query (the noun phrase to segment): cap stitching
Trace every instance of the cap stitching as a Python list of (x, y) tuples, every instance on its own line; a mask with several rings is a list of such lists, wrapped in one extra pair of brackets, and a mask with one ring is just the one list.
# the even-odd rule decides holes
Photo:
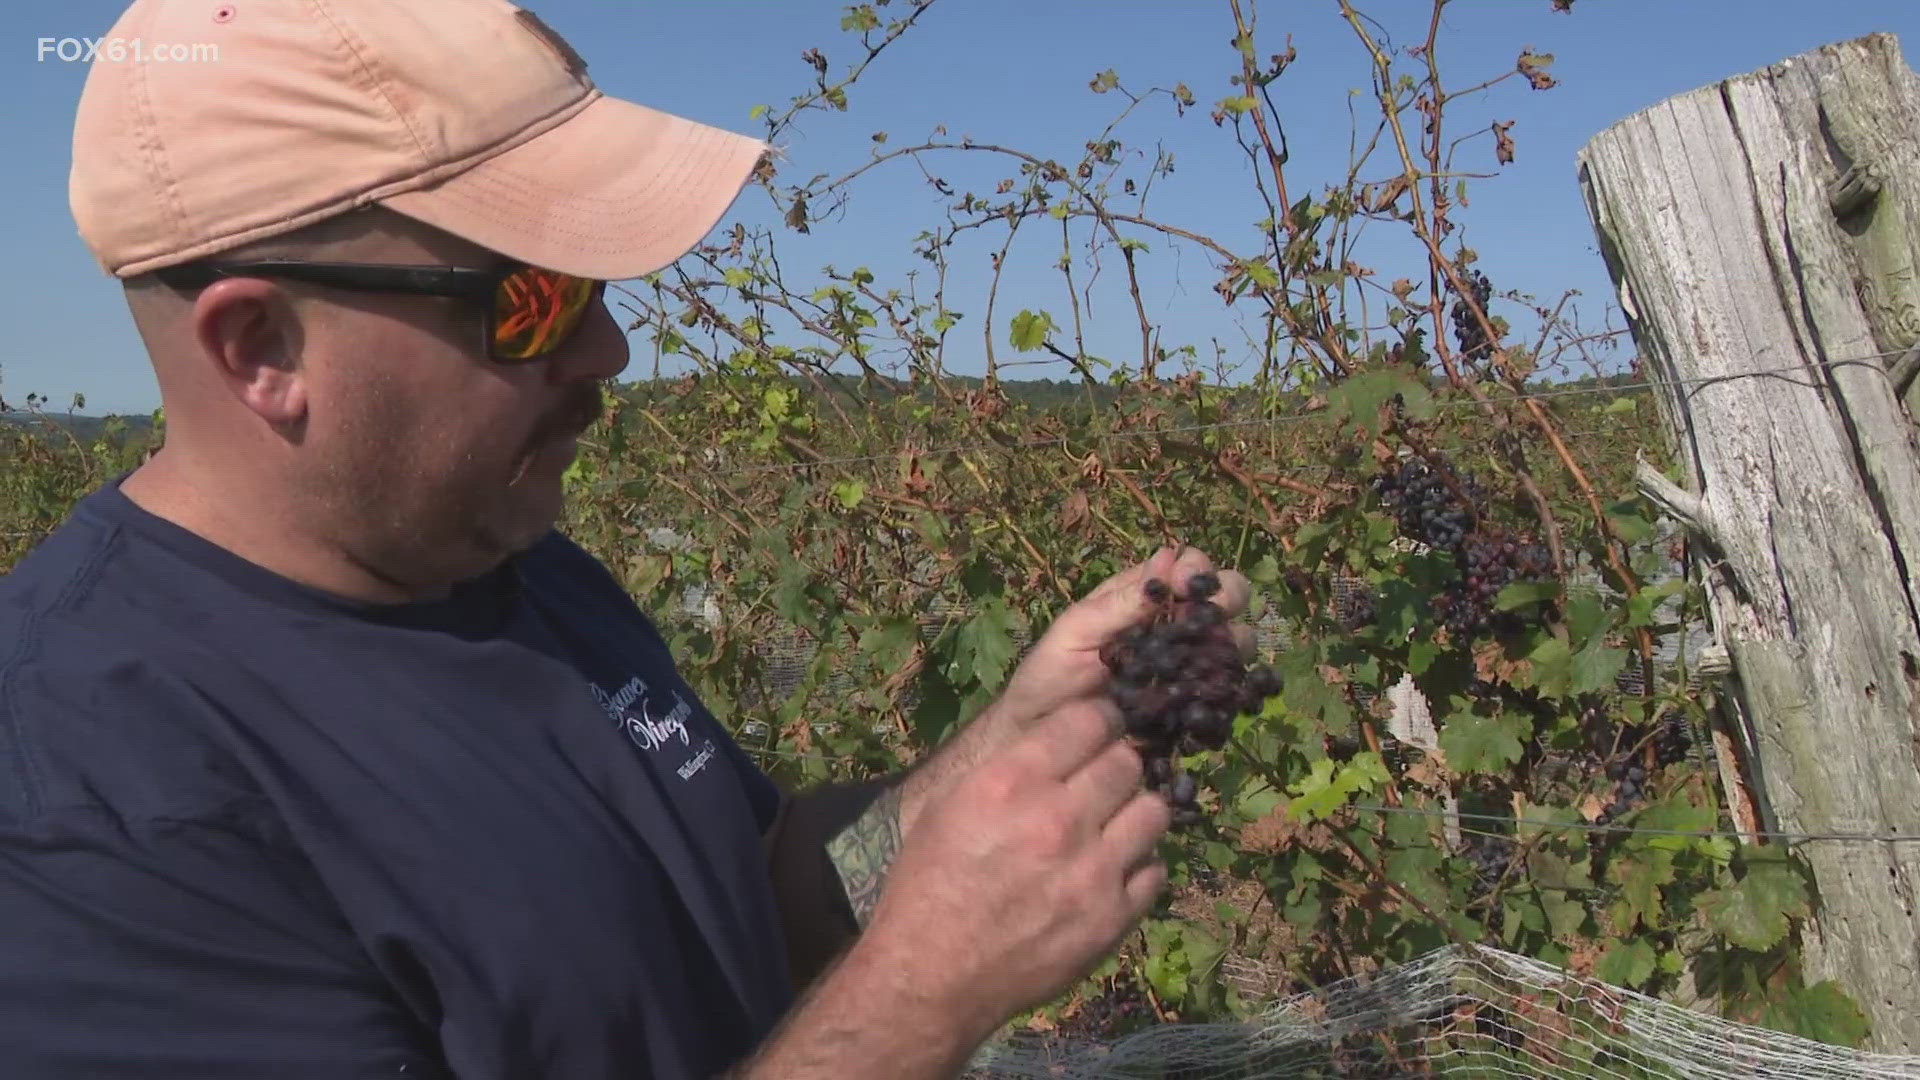
[(416, 126), (413, 118), (398, 107), (385, 81), (376, 69), (377, 65), (369, 58), (370, 51), (342, 20), (335, 16), (326, 0), (311, 0), (320, 15), (334, 28), (371, 91), (389, 111), (389, 115), (406, 130), (415, 148), (416, 156), (423, 163), (433, 159), (423, 134)]
[[(159, 134), (159, 122), (153, 107), (153, 96), (151, 90), (152, 66), (142, 64), (135, 67), (132, 91), (136, 145), (151, 177), (160, 191), (164, 219), (161, 225), (177, 234), (188, 233), (188, 215), (177, 177)], [(150, 24), (152, 13), (150, 8), (146, 13)], [(144, 35), (147, 27), (142, 27), (139, 32)]]
[(429, 186), (445, 178), (463, 173), (473, 166), (557, 127), (604, 96), (604, 92), (592, 87), (582, 99), (513, 136), (454, 161), (445, 162), (406, 177), (382, 181), (303, 212), (281, 217), (211, 238), (186, 248), (158, 253), (121, 265), (118, 276), (130, 276), (171, 264), (182, 263), (238, 245), (285, 233), (361, 205)]

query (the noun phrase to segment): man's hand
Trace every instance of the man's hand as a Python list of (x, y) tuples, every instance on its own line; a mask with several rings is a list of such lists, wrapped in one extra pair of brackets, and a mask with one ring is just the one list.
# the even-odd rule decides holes
[[(1155, 577), (1168, 583), (1176, 598), (1186, 598), (1188, 580), (1202, 572), (1215, 572), (1222, 586), (1212, 600), (1233, 621), (1245, 613), (1251, 594), (1250, 580), (1235, 570), (1217, 570), (1205, 553), (1193, 548), (1162, 548), (1151, 558), (1107, 579), (1086, 597), (1070, 606), (1054, 621), (1013, 672), (1005, 689), (990, 710), (1015, 731), (1071, 701), (1104, 693), (1110, 676), (1099, 656), (1101, 648), (1130, 627), (1147, 619), (1155, 606), (1144, 593), (1145, 582)], [(1254, 655), (1253, 628), (1236, 622), (1231, 629), (1246, 658)]]
[[(829, 842), (828, 852), (861, 926), (867, 923), (902, 843), (924, 808), (1007, 742), (1018, 738), (1040, 719), (1074, 702), (1105, 701), (1110, 675), (1100, 657), (1101, 648), (1130, 627), (1150, 618), (1154, 605), (1145, 595), (1145, 583), (1154, 577), (1167, 582), (1176, 597), (1185, 598), (1189, 579), (1202, 572), (1215, 572), (1221, 587), (1212, 600), (1233, 620), (1245, 612), (1251, 593), (1250, 581), (1235, 570), (1218, 571), (1206, 554), (1191, 548), (1163, 548), (1147, 560), (1115, 575), (1061, 613), (1019, 664), (1001, 695), (969, 724), (876, 801), (857, 822)], [(1254, 655), (1253, 628), (1237, 622), (1231, 629), (1246, 658)]]
[(1154, 851), (1172, 820), (1166, 801), (1144, 789), (1142, 761), (1122, 737), (1120, 715), (1111, 702), (1084, 699), (1042, 717), (927, 804), (902, 848), (865, 934), (740, 1076), (802, 1079), (816, 1076), (917, 1078), (955, 1075), (968, 1056), (1009, 1017), (1055, 997), (1086, 975), (1150, 909), (1168, 877)]
[(876, 909), (868, 937), (902, 944), (929, 982), (992, 1013), (990, 1024), (1053, 997), (1096, 964), (1151, 906), (1166, 880), (1166, 869), (1155, 860), (1155, 844), (1171, 824), (1167, 802), (1143, 787), (1143, 764), (1137, 752), (1123, 740), (1120, 713), (1110, 702), (1077, 701), (1049, 715), (968, 775), (924, 811), (893, 869), (891, 885)]

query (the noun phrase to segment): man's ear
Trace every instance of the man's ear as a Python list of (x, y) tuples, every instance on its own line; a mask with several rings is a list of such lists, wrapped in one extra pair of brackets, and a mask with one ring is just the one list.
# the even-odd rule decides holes
[(203, 360), (213, 366), (216, 378), (243, 404), (279, 432), (297, 431), (304, 421), (308, 405), (306, 373), (299, 361), (305, 339), (301, 318), (286, 292), (271, 282), (254, 278), (234, 278), (217, 281), (202, 291), (195, 304), (191, 323)]

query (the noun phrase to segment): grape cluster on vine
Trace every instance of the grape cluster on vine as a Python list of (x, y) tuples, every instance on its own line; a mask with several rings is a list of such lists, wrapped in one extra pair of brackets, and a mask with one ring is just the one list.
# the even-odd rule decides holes
[[(1474, 310), (1463, 296), (1452, 305), (1451, 315), (1460, 357), (1470, 361), (1484, 359), (1492, 355), (1493, 345)], [(1492, 296), (1492, 287), (1485, 274), (1476, 269), (1465, 275), (1471, 296), (1480, 311), (1491, 317), (1487, 306)]]
[[(1629, 746), (1639, 747), (1643, 742), (1651, 742), (1655, 768), (1664, 768), (1687, 760), (1692, 750), (1693, 734), (1684, 714), (1670, 710), (1661, 716), (1651, 734), (1635, 726), (1626, 727), (1623, 733)], [(1650, 792), (1644, 787), (1649, 778), (1647, 766), (1639, 755), (1630, 755), (1608, 763), (1606, 774), (1615, 784), (1612, 800), (1596, 819), (1596, 824), (1606, 824), (1648, 801)]]
[(1223, 748), (1237, 716), (1261, 711), (1267, 699), (1281, 692), (1281, 679), (1268, 665), (1247, 666), (1233, 637), (1227, 613), (1211, 600), (1221, 588), (1217, 575), (1202, 572), (1189, 581), (1186, 600), (1175, 600), (1167, 583), (1157, 579), (1146, 582), (1146, 595), (1157, 606), (1150, 621), (1129, 629), (1101, 650), (1101, 659), (1114, 676), (1112, 695), (1124, 718), (1127, 732), (1145, 762), (1148, 785), (1173, 804), (1175, 825), (1195, 825), (1200, 819), (1195, 778), (1177, 769), (1172, 757)]
[(1444, 475), (1422, 458), (1414, 457), (1403, 460), (1374, 479), (1374, 489), (1382, 501), (1395, 515), (1402, 535), (1436, 550), (1452, 550), (1464, 541), (1474, 522), (1474, 508), (1462, 502), (1454, 487), (1472, 501), (1484, 500), (1487, 493), (1470, 476), (1456, 473), (1449, 467)]
[(1494, 609), (1500, 592), (1515, 581), (1542, 579), (1553, 572), (1550, 554), (1545, 545), (1517, 538), (1501, 529), (1469, 536), (1457, 551), (1462, 579), (1457, 588), (1434, 599), (1433, 611), (1453, 635), (1466, 639), (1489, 633), (1509, 632), (1518, 628), (1520, 620)]
[(1431, 599), (1431, 612), (1456, 640), (1517, 631), (1523, 625), (1520, 617), (1494, 610), (1500, 592), (1513, 582), (1545, 578), (1554, 572), (1551, 554), (1543, 544), (1505, 530), (1479, 524), (1481, 507), (1489, 493), (1470, 475), (1441, 461), (1438, 467), (1421, 458), (1406, 458), (1377, 476), (1373, 485), (1385, 508), (1394, 515), (1402, 535), (1452, 558), (1458, 575), (1445, 591)]
[(1510, 837), (1473, 833), (1463, 837), (1464, 854), (1475, 869), (1475, 878), (1469, 889), (1469, 900), (1476, 900), (1490, 892), (1507, 873), (1515, 850), (1515, 844)]
[(1661, 716), (1653, 744), (1658, 765), (1664, 767), (1687, 761), (1692, 751), (1694, 741), (1693, 730), (1685, 715), (1677, 710), (1669, 710)]

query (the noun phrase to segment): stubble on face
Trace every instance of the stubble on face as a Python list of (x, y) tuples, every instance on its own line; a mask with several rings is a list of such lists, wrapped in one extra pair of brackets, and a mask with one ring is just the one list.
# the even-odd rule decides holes
[(512, 406), (535, 397), (532, 391), (515, 392), (513, 375), (535, 378), (530, 371), (495, 378), (436, 380), (425, 378), (371, 379), (359, 387), (336, 391), (339, 421), (314, 455), (316, 468), (308, 471), (318, 513), (338, 527), (341, 540), (366, 565), (415, 568), (423, 577), (440, 578), (452, 567), (463, 577), (476, 575), (536, 544), (552, 529), (564, 510), (564, 472), (572, 459), (564, 443), (598, 420), (603, 410), (600, 383), (570, 384), (559, 402), (538, 413)]

